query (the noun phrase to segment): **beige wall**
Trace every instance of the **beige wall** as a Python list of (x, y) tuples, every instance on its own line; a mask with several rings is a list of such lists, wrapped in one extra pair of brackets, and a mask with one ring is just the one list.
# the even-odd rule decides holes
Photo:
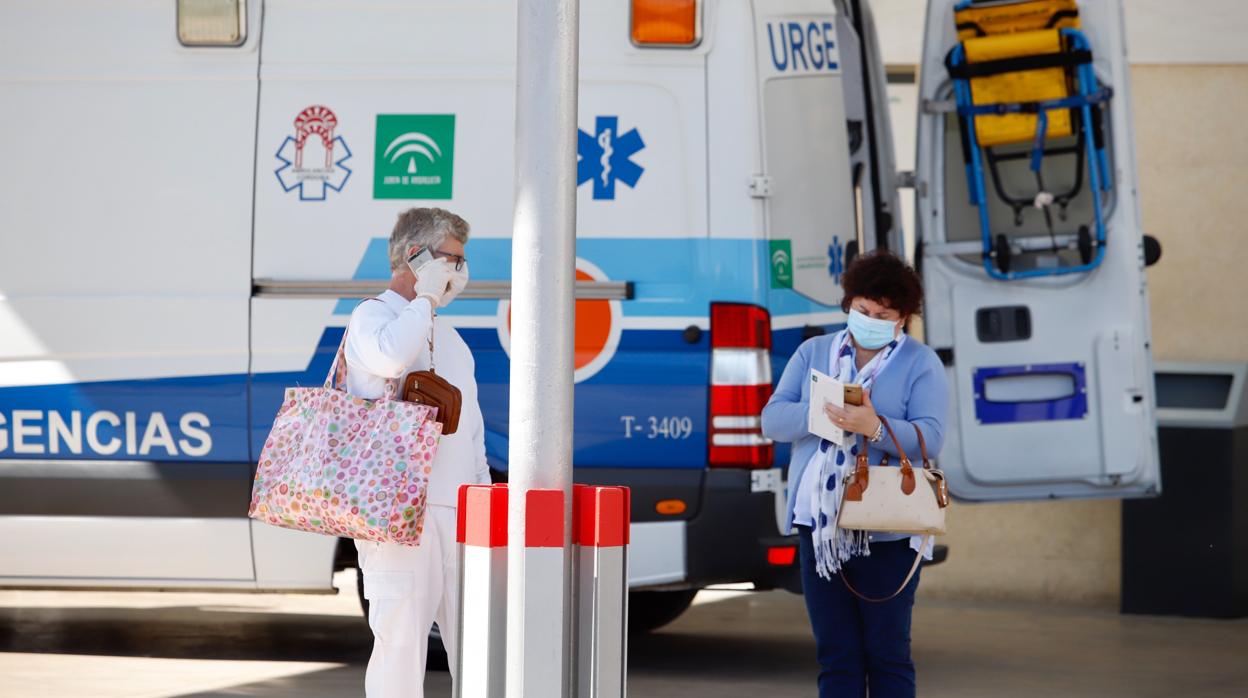
[(1135, 66), (1131, 69), (1143, 229), (1162, 241), (1163, 259), (1148, 271), (1155, 357), (1160, 360), (1207, 361), (1248, 361), (1248, 66)]
[(1046, 501), (998, 504), (974, 504), (956, 503), (949, 509), (948, 534), (940, 541), (950, 547), (947, 562), (924, 570), (919, 595), (930, 598), (1013, 600), (1070, 603), (1097, 606), (1116, 606), (1119, 597), (1120, 575), (1120, 504), (1116, 501)]
[[(1248, 361), (1248, 66), (1171, 66), (1135, 65), (1131, 71), (1143, 228), (1162, 242), (1163, 259), (1148, 271), (1155, 357), (1160, 360), (1209, 361)], [(950, 510), (948, 534), (943, 541), (951, 548), (948, 563), (925, 570), (920, 594), (930, 598), (1025, 600), (1117, 607), (1120, 596), (1121, 503), (1115, 501), (959, 504)]]

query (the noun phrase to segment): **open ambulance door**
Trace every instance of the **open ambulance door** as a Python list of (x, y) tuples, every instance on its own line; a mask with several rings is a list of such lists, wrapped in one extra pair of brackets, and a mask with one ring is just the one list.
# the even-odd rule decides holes
[[(952, 399), (945, 443), (939, 459), (955, 495), (972, 500), (1149, 496), (1160, 492), (1144, 248), (1140, 223), (1122, 9), (1118, 0), (1061, 0), (974, 2), (930, 0), (921, 67), (917, 168), (918, 261), (926, 284), (925, 337), (947, 365)], [(1041, 110), (1048, 118), (1044, 139), (1036, 139), (1036, 102), (1061, 105)], [(1016, 24), (1045, 11), (1050, 13), (1034, 34)], [(989, 107), (985, 104), (1019, 104), (1023, 107)]]

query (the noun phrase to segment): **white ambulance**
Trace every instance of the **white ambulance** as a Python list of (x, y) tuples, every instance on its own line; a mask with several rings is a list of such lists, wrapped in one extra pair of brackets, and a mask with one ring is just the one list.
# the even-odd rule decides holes
[[(415, 206), (445, 206), (470, 221), (472, 284), (447, 312), (474, 351), (492, 468), (506, 473), (510, 241), (513, 196), (515, 13), (513, 1), (149, 0), (126, 3), (38, 0), (0, 6), (0, 504), (0, 585), (12, 587), (127, 587), (329, 591), (334, 570), (354, 564), (349, 542), (265, 526), (245, 517), (254, 465), (285, 386), (320, 384), (355, 300), (383, 289), (388, 275), (386, 238), (399, 211)], [(867, 2), (856, 0), (584, 0), (582, 6), (578, 212), (575, 449), (576, 480), (632, 487), (631, 611), (639, 626), (657, 626), (685, 609), (697, 588), (721, 582), (794, 587), (793, 540), (780, 532), (787, 447), (763, 439), (757, 416), (788, 358), (803, 339), (843, 327), (839, 274), (859, 250), (904, 249), (882, 62)], [(1046, 143), (1042, 171), (1058, 195), (1070, 188), (1069, 164), (1092, 150), (1113, 179), (1059, 201), (1069, 219), (1103, 208), (1104, 235), (1037, 229), (1052, 201), (1019, 212), (991, 195), (980, 199), (998, 233), (983, 249), (968, 170), (959, 154), (959, 123), (983, 117), (962, 107), (945, 59), (957, 44), (953, 0), (932, 0), (921, 74), (916, 188), (919, 261), (928, 286), (926, 339), (947, 361), (955, 406), (941, 460), (957, 496), (979, 500), (1146, 495), (1158, 491), (1147, 311), (1121, 9), (1115, 0), (1079, 2), (1092, 71), (1113, 97), (1095, 103), (1101, 149), (1083, 145), (1082, 132)], [(1004, 185), (1027, 188), (1026, 160), (986, 145), (982, 160), (1003, 171)], [(1020, 271), (1064, 269), (1087, 248), (1099, 255), (1095, 269), (1001, 279)]]

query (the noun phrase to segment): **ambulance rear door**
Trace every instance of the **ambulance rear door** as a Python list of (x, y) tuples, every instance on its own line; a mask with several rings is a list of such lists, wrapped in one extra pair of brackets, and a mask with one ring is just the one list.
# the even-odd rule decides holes
[[(1091, 44), (1093, 69), (1099, 82), (1113, 90), (1103, 115), (1109, 188), (1100, 197), (1107, 237), (1102, 261), (1089, 271), (1000, 280), (987, 273), (978, 209), (969, 203), (968, 177), (945, 59), (957, 41), (952, 0), (933, 0), (929, 4), (921, 69), (917, 172), (918, 256), (926, 288), (926, 340), (946, 362), (952, 395), (951, 412), (939, 461), (956, 496), (976, 500), (1148, 496), (1160, 491), (1143, 239), (1140, 223), (1122, 9), (1117, 0), (1080, 1), (1081, 29)], [(1086, 157), (1045, 156), (1043, 171), (1048, 189), (1058, 190), (1073, 185), (1074, 161), (1083, 162), (1085, 181), (1070, 203), (1066, 221), (1055, 219), (1058, 230), (1094, 213)], [(1026, 206), (1018, 224), (989, 179), (986, 200), (993, 235), (1002, 234), (1017, 255), (1024, 238), (1044, 232), (1043, 213)], [(1073, 245), (1064, 252), (1027, 255), (1032, 269), (1053, 268), (1079, 255)], [(1024, 166), (1000, 184), (1007, 189), (1033, 184)]]

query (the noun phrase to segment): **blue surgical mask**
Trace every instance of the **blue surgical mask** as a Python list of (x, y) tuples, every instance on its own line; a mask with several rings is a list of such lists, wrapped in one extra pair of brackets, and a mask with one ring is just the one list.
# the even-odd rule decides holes
[(898, 322), (871, 318), (855, 309), (851, 309), (848, 316), (848, 328), (854, 339), (860, 347), (870, 350), (880, 349), (894, 340)]

